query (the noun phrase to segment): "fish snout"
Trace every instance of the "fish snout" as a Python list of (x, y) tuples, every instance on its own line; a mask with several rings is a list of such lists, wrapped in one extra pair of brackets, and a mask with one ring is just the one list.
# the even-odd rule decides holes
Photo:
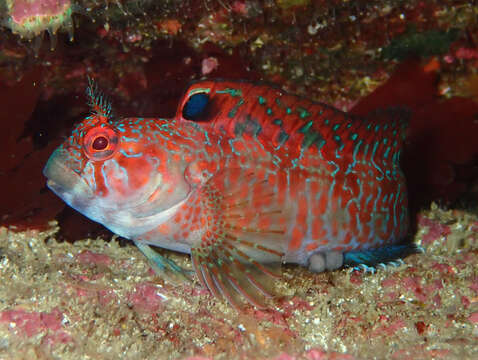
[(50, 157), (43, 170), (43, 174), (47, 179), (47, 186), (65, 201), (69, 198), (73, 197), (78, 198), (89, 198), (93, 197), (93, 192), (79, 174), (75, 172), (72, 168), (68, 166), (69, 160), (68, 162), (69, 157), (68, 153), (62, 149), (56, 149)]

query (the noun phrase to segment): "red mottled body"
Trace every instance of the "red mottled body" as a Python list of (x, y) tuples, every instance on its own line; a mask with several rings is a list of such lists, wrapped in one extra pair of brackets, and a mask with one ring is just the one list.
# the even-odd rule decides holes
[(216, 295), (224, 295), (232, 304), (239, 305), (241, 295), (257, 306), (263, 305), (261, 298), (270, 294), (262, 275), (276, 276), (281, 261), (307, 265), (314, 271), (337, 268), (343, 264), (363, 262), (348, 259), (353, 252), (389, 246), (404, 238), (408, 225), (406, 187), (399, 165), (399, 154), (406, 124), (400, 110), (377, 112), (365, 118), (352, 117), (329, 106), (288, 94), (274, 87), (243, 82), (203, 81), (194, 84), (186, 91), (174, 119), (154, 119), (132, 118), (114, 121), (108, 104), (90, 87), (91, 104), (95, 112), (76, 128), (71, 138), (53, 155), (45, 169), (51, 188), (73, 207), (121, 235), (134, 240), (159, 271), (170, 270), (181, 273), (175, 264), (153, 252), (145, 244), (191, 253), (194, 267), (202, 283)]

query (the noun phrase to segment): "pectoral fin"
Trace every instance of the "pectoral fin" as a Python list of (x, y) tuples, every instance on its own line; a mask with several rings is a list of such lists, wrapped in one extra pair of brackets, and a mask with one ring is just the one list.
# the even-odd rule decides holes
[(280, 277), (280, 267), (283, 254), (282, 241), (285, 232), (283, 215), (275, 195), (267, 181), (259, 179), (252, 172), (235, 176), (231, 182), (225, 180), (231, 178), (230, 174), (221, 174), (214, 177), (198, 190), (203, 213), (208, 217), (207, 229), (199, 242), (193, 245), (191, 253), (193, 265), (201, 283), (210, 290), (214, 296), (223, 297), (236, 308), (241, 308), (244, 299), (258, 308), (266, 307), (265, 298), (273, 297), (273, 279)]

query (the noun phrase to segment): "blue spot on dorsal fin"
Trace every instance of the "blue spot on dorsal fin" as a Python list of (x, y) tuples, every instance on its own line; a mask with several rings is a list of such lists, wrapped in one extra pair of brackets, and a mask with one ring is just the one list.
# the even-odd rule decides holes
[(207, 106), (209, 102), (209, 95), (205, 93), (196, 93), (191, 96), (186, 103), (183, 108), (182, 114), (185, 119), (195, 121), (199, 120), (203, 117), (206, 112)]

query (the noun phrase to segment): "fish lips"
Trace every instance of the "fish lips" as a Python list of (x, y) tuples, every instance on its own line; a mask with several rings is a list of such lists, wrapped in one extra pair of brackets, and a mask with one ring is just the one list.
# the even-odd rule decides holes
[(47, 186), (57, 195), (61, 198), (69, 205), (78, 210), (84, 208), (94, 196), (93, 192), (91, 189), (82, 177), (68, 166), (68, 153), (61, 149), (57, 149), (50, 157), (43, 170), (43, 174), (47, 179)]

